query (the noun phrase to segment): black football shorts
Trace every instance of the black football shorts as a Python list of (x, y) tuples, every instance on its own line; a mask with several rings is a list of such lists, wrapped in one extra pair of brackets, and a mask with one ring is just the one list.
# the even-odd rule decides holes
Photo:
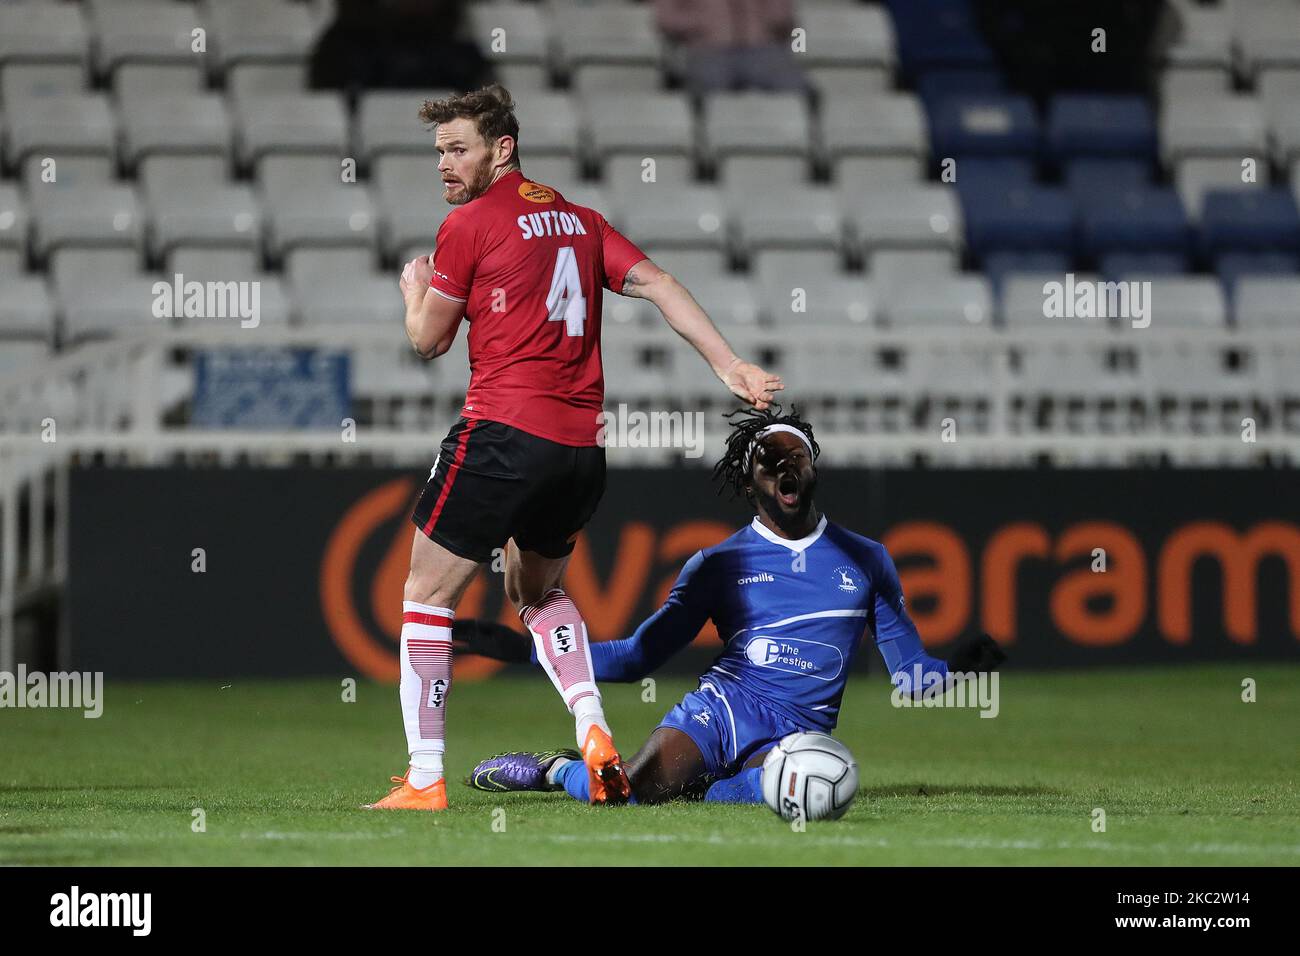
[(518, 547), (553, 559), (572, 552), (575, 538), (595, 512), (605, 488), (606, 470), (605, 449), (598, 446), (574, 447), (543, 439), (497, 421), (459, 418), (444, 440), (426, 485), (411, 518), (429, 538), (459, 556), (481, 562), (492, 561), (495, 551), (513, 537)]

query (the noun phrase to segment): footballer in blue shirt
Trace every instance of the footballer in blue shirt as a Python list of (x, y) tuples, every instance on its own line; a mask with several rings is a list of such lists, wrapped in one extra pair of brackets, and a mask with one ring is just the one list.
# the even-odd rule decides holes
[[(762, 412), (735, 411), (726, 450), (713, 476), (749, 501), (756, 512), (752, 522), (719, 544), (697, 552), (685, 564), (665, 604), (625, 639), (589, 644), (597, 681), (640, 681), (691, 641), (711, 618), (724, 645), (693, 691), (671, 709), (626, 767), (636, 803), (656, 803), (682, 797), (730, 802), (761, 802), (761, 761), (784, 736), (800, 731), (832, 732), (836, 725), (847, 676), (864, 632), (872, 634), (897, 690), (914, 697), (952, 673), (994, 669), (1005, 655), (987, 635), (962, 645), (946, 662), (927, 655), (907, 611), (894, 562), (881, 544), (828, 521), (815, 504), (819, 448), (810, 425), (793, 410), (785, 416), (777, 405)], [(588, 801), (586, 767), (577, 751), (503, 753), (478, 763), (469, 777), (470, 786), (489, 791), (564, 790), (577, 799)], [(512, 660), (536, 660), (528, 638), (492, 621), (458, 621), (452, 634), (459, 651)]]

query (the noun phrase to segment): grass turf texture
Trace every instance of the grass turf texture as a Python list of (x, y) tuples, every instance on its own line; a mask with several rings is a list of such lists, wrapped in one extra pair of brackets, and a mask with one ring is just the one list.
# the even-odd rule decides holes
[[(590, 808), (559, 794), (485, 794), (461, 783), (475, 760), (501, 750), (571, 745), (571, 722), (542, 674), (454, 685), (451, 701), (450, 811), (438, 815), (356, 809), (386, 792), (388, 776), (405, 768), (396, 688), (360, 684), (356, 703), (343, 703), (337, 681), (106, 685), (104, 716), (92, 721), (66, 710), (0, 710), (0, 864), (272, 864), (759, 864), (906, 864), (1295, 865), (1300, 863), (1300, 804), (1297, 800), (1296, 728), (1300, 726), (1300, 667), (1240, 665), (1176, 669), (1002, 674), (1000, 716), (982, 720), (974, 710), (894, 709), (879, 673), (850, 682), (839, 733), (860, 761), (861, 792), (846, 818), (794, 832), (765, 807), (680, 803), (656, 807)], [(643, 702), (640, 685), (607, 685), (606, 708), (627, 754), (694, 681), (659, 679), (656, 703)], [(1258, 680), (1258, 703), (1242, 703), (1240, 682), (1246, 675)], [(1106, 810), (1106, 833), (1092, 832), (1092, 810)], [(194, 808), (206, 813), (206, 833), (191, 832)]]

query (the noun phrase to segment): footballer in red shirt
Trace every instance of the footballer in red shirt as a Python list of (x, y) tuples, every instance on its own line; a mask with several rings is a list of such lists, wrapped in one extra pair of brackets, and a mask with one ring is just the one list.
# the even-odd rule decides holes
[(451, 628), (456, 607), (477, 569), (504, 547), (506, 592), (536, 644), (539, 659), (575, 720), (577, 742), (587, 767), (592, 803), (626, 802), (631, 788), (605, 719), (591, 664), (586, 625), (561, 584), (577, 533), (592, 518), (605, 487), (605, 454), (597, 439), (604, 395), (600, 342), (603, 289), (654, 303), (672, 328), (695, 347), (731, 392), (762, 411), (783, 386), (780, 378), (738, 358), (688, 291), (592, 209), (568, 202), (554, 187), (527, 180), (521, 169), (514, 104), (506, 89), (495, 86), (423, 105), (420, 118), (434, 127), (445, 200), (454, 207), (438, 231), (435, 254), (406, 263), (400, 282), (407, 335), (418, 354), (429, 360), (445, 353), (465, 320), (471, 373), (464, 407), (442, 446), (412, 519), (417, 526), (404, 595), (400, 695), (410, 758), (408, 771), (373, 808), (438, 810), (448, 805), (443, 769), (446, 706), (451, 676)]

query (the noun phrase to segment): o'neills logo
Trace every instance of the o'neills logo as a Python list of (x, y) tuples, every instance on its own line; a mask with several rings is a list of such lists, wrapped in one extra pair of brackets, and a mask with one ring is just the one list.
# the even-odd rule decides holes
[(550, 188), (541, 184), (525, 180), (518, 188), (519, 195), (529, 201), (541, 204), (553, 202), (555, 198), (555, 192)]
[[(319, 589), (323, 619), (333, 641), (352, 665), (369, 678), (396, 683), (400, 673), (399, 657), (404, 583), (408, 572), (413, 533), (419, 533), (409, 519), (417, 487), (412, 479), (402, 478), (384, 484), (359, 497), (340, 517), (328, 538), (321, 564)], [(461, 618), (479, 617), (487, 588), (482, 571), (472, 581), (457, 610)], [(504, 665), (475, 656), (455, 660), (456, 679), (475, 679), (488, 676)]]

